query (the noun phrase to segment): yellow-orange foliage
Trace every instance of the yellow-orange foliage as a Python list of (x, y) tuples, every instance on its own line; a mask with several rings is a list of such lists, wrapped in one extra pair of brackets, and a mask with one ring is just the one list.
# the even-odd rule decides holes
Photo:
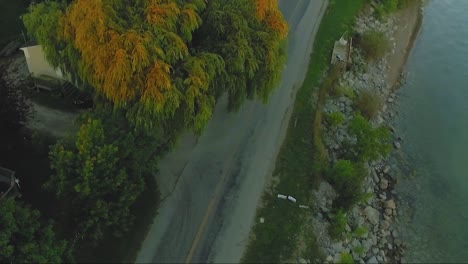
[(147, 31), (140, 32), (132, 29), (120, 29), (110, 26), (107, 20), (108, 16), (105, 12), (106, 2), (102, 0), (76, 0), (70, 6), (62, 19), (63, 37), (67, 40), (72, 41), (82, 56), (81, 66), (85, 71), (83, 75), (87, 81), (108, 99), (117, 104), (124, 104), (141, 94), (141, 100), (145, 102), (153, 101), (160, 110), (164, 104), (164, 92), (173, 88), (170, 65), (164, 62), (166, 58), (171, 64), (175, 60), (180, 59), (188, 54), (188, 48), (182, 39), (170, 31), (174, 29), (175, 21), (180, 12), (175, 2), (163, 3), (158, 0), (147, 0), (146, 18), (152, 25), (162, 30), (168, 30), (162, 38), (171, 46), (163, 52)]
[(288, 27), (281, 13), (278, 8), (277, 0), (256, 0), (255, 4), (257, 13), (257, 18), (261, 21), (265, 22), (268, 27), (278, 34), (282, 38), (286, 37), (288, 31)]

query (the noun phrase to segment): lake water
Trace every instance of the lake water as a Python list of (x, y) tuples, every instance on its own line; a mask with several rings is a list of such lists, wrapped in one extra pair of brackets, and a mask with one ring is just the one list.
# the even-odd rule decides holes
[(422, 28), (410, 55), (405, 70), (408, 75), (407, 82), (399, 91), (400, 96), (398, 109), (400, 113), (396, 121), (397, 132), (403, 137), (403, 163), (410, 164), (400, 176), (396, 189), (400, 196), (401, 203), (410, 207), (401, 216), (401, 235), (409, 244), (406, 256), (407, 262), (468, 262), (468, 0), (432, 0), (425, 4)]

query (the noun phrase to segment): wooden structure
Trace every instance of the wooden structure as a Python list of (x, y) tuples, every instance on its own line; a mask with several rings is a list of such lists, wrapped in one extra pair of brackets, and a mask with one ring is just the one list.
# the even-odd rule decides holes
[(350, 36), (350, 38), (346, 38), (347, 32), (345, 32), (341, 38), (337, 41), (335, 41), (331, 59), (331, 64), (334, 65), (338, 66), (342, 71), (346, 71), (346, 70), (351, 62), (352, 39)]
[(0, 168), (0, 201), (8, 196), (13, 197), (21, 197), (21, 194), (19, 190), (20, 189), (19, 185), (19, 181), (15, 176), (15, 172), (5, 168), (1, 167)]

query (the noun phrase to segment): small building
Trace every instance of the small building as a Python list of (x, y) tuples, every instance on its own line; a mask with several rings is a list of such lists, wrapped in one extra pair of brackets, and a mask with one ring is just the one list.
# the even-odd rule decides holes
[(92, 100), (90, 95), (77, 88), (77, 85), (72, 82), (70, 78), (59, 69), (52, 66), (46, 59), (42, 46), (30, 41), (24, 45), (19, 49), (23, 51), (30, 74), (36, 88), (51, 91), (57, 91), (64, 97), (71, 98), (75, 105), (82, 107), (88, 107), (92, 106)]
[(19, 188), (19, 181), (15, 176), (15, 172), (5, 168), (1, 167), (0, 168), (0, 200), (1, 200), (7, 197), (21, 197), (21, 194)]
[(341, 38), (337, 41), (335, 41), (331, 59), (331, 63), (332, 65), (336, 65), (345, 71), (348, 67), (348, 66), (351, 62), (351, 60), (352, 38), (347, 38), (345, 37), (347, 33), (346, 31)]
[(48, 90), (52, 90), (59, 89), (65, 82), (69, 81), (59, 69), (55, 69), (47, 60), (41, 45), (29, 45), (27, 44), (19, 49), (23, 51), (30, 74), (34, 81), (37, 88)]

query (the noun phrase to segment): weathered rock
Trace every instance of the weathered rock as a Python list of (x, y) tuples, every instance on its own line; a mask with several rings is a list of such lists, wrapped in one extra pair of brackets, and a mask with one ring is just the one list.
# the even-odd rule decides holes
[(329, 255), (326, 257), (326, 261), (328, 262), (332, 262), (333, 260), (333, 256)]
[(401, 147), (400, 143), (397, 141), (394, 142), (394, 146), (396, 149), (400, 149)]
[(375, 248), (372, 248), (372, 252), (375, 256), (376, 255), (379, 253), (379, 249), (377, 247), (373, 247)]
[(383, 261), (383, 257), (379, 255), (379, 256), (376, 257), (379, 263), (382, 263)]
[(387, 216), (391, 216), (392, 214), (392, 209), (387, 208), (386, 210), (385, 208), (385, 213)]
[(298, 257), (298, 263), (305, 264), (310, 263), (305, 259), (300, 257), (299, 259)]
[(381, 190), (386, 190), (388, 187), (388, 181), (386, 179), (382, 179), (380, 182), (379, 186)]
[(351, 232), (351, 228), (347, 223), (345, 229), (347, 232)]
[(383, 173), (387, 174), (391, 169), (390, 165), (386, 165), (384, 168)]
[(379, 263), (375, 256), (372, 257), (365, 263), (370, 264), (374, 264)]
[(380, 223), (380, 227), (384, 230), (387, 230), (390, 226), (390, 225), (389, 221), (385, 220)]
[(379, 219), (379, 212), (374, 208), (370, 206), (368, 206), (364, 209), (364, 213), (366, 218), (372, 225), (376, 225), (378, 223)]
[(343, 251), (343, 246), (342, 242), (335, 242), (337, 243), (333, 243), (331, 246), (331, 247), (334, 252), (338, 252), (339, 253)]
[(398, 231), (397, 230), (393, 230), (392, 232), (392, 236), (395, 238), (399, 237)]
[(389, 200), (384, 203), (384, 207), (390, 209), (396, 209), (396, 205), (393, 199)]
[(388, 243), (387, 246), (388, 250), (393, 250), (393, 245), (390, 243)]

